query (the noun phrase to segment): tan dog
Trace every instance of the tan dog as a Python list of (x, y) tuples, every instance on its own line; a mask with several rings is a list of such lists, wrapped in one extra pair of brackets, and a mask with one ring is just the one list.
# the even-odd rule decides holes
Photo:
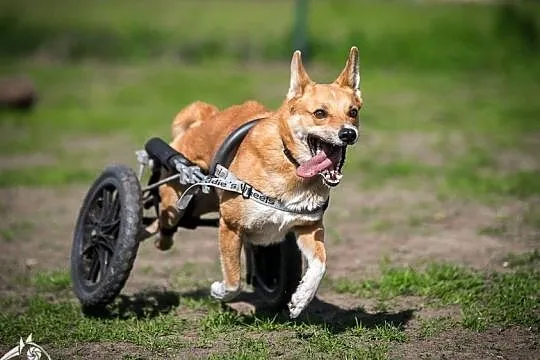
[[(220, 211), (219, 248), (224, 281), (212, 283), (211, 295), (220, 300), (230, 300), (239, 293), (241, 285), (241, 250), (244, 240), (260, 246), (280, 242), (288, 231), (297, 233), (297, 243), (307, 262), (307, 269), (289, 304), (291, 318), (298, 316), (314, 297), (326, 269), (326, 255), (324, 243), (323, 209), (314, 213), (309, 211), (322, 207), (329, 198), (329, 189), (340, 182), (346, 146), (355, 143), (358, 137), (358, 111), (363, 106), (359, 86), (359, 64), (357, 47), (352, 47), (345, 68), (332, 84), (315, 84), (309, 77), (302, 64), (300, 51), (296, 51), (292, 57), (290, 85), (286, 98), (277, 111), (271, 112), (258, 102), (251, 101), (219, 111), (215, 106), (198, 101), (183, 109), (176, 117), (172, 126), (173, 139), (171, 146), (202, 168), (208, 169), (215, 153), (227, 135), (243, 124), (255, 118), (262, 118), (243, 140), (229, 168), (238, 177), (266, 195), (277, 198), (296, 212), (277, 210), (230, 192), (218, 191), (219, 209), (212, 209), (208, 204), (197, 204), (199, 213), (214, 210)], [(172, 238), (166, 230), (174, 227), (179, 218), (176, 202), (184, 189), (178, 184), (169, 183), (160, 187), (161, 205), (159, 225), (162, 232), (156, 243), (157, 248), (166, 249), (172, 245)]]

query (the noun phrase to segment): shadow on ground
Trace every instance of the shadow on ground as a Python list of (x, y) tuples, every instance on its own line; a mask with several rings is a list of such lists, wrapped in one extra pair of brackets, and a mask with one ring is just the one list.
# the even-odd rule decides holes
[[(361, 308), (345, 309), (319, 299), (315, 298), (301, 316), (297, 319), (291, 320), (285, 310), (276, 312), (264, 305), (263, 301), (256, 294), (243, 292), (236, 301), (246, 303), (254, 309), (253, 315), (240, 316), (239, 320), (240, 324), (248, 325), (258, 321), (270, 321), (276, 323), (285, 323), (319, 325), (324, 326), (334, 333), (340, 333), (356, 326), (361, 325), (367, 328), (373, 328), (386, 325), (404, 328), (413, 316), (415, 309), (409, 309), (397, 312), (385, 312), (369, 313)], [(87, 316), (105, 319), (126, 319), (135, 317), (139, 319), (147, 319), (172, 312), (179, 306), (182, 299), (204, 300), (209, 298), (208, 289), (203, 288), (183, 293), (168, 290), (152, 291), (144, 291), (130, 295), (122, 295), (112, 304), (100, 309), (83, 309)], [(238, 311), (224, 304), (223, 308), (227, 311)]]
[(296, 319), (291, 320), (288, 315), (288, 312), (283, 310), (277, 313), (265, 305), (261, 298), (252, 293), (242, 293), (236, 301), (248, 303), (255, 308), (254, 317), (248, 317), (246, 323), (250, 323), (255, 321), (255, 319), (284, 323), (319, 325), (324, 326), (332, 333), (340, 333), (359, 325), (368, 328), (372, 328), (387, 325), (403, 328), (412, 319), (415, 309), (409, 309), (397, 312), (383, 312), (369, 313), (360, 307), (354, 308), (343, 308), (315, 297), (304, 312)]

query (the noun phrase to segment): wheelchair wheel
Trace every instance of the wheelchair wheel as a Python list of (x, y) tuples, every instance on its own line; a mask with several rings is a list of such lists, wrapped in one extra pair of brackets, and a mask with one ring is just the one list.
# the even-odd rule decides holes
[(251, 281), (256, 292), (270, 308), (278, 310), (285, 308), (301, 279), (303, 270), (301, 253), (296, 243), (296, 236), (290, 232), (281, 243), (269, 246), (256, 246), (250, 245), (246, 252), (248, 260), (251, 274)]
[(123, 287), (131, 271), (139, 245), (137, 235), (141, 225), (142, 212), (140, 184), (134, 172), (128, 167), (121, 165), (114, 165), (106, 168), (93, 184), (86, 195), (80, 210), (74, 233), (71, 256), (71, 274), (73, 285), (73, 291), (80, 301), (85, 312), (103, 307), (114, 300)]

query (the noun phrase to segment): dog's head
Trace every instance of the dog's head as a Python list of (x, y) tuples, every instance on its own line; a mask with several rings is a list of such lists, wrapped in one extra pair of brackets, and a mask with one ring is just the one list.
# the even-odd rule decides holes
[(298, 176), (307, 179), (313, 178), (320, 175), (327, 186), (337, 186), (342, 178), (341, 170), (344, 162), (347, 145), (355, 144), (358, 139), (359, 111), (362, 106), (362, 100), (359, 88), (360, 83), (358, 49), (352, 46), (344, 69), (334, 82), (329, 84), (317, 84), (310, 79), (302, 64), (300, 51), (296, 51), (292, 57), (290, 86), (285, 104), (288, 114), (286, 118), (286, 135), (283, 140), (286, 147), (299, 165), (296, 171)]

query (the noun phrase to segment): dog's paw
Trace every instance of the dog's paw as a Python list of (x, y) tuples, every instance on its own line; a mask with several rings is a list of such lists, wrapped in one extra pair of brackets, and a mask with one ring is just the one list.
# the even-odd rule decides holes
[(166, 236), (162, 234), (158, 234), (154, 241), (154, 244), (156, 248), (162, 251), (164, 251), (168, 250), (172, 247), (174, 243), (173, 236)]
[(211, 285), (211, 289), (210, 293), (212, 297), (218, 300), (223, 301), (228, 301), (232, 300), (239, 295), (241, 291), (240, 286), (236, 289), (228, 289), (225, 284), (225, 283), (220, 281), (216, 281)]
[(292, 296), (290, 303), (289, 301), (288, 305), (289, 313), (291, 319), (297, 318), (307, 305), (309, 301), (303, 298), (296, 293)]
[(298, 317), (303, 310), (303, 307), (298, 304), (297, 304), (292, 301), (288, 304), (289, 311), (289, 315), (291, 319), (294, 319)]

